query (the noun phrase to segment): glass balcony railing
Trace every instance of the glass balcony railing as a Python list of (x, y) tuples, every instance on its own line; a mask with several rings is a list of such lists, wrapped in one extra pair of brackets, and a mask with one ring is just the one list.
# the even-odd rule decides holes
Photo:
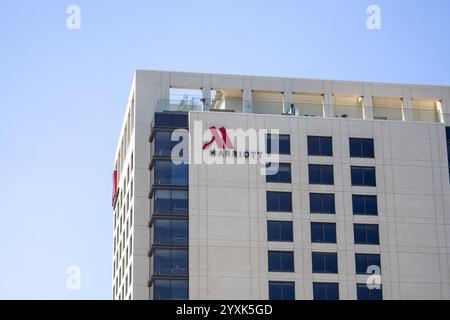
[(191, 100), (158, 100), (156, 111), (159, 112), (169, 111), (184, 112), (193, 111), (239, 113), (247, 113), (271, 115), (281, 115), (311, 117), (338, 118), (384, 120), (407, 121), (438, 123), (450, 123), (450, 115), (444, 114), (435, 109), (404, 109), (399, 106), (365, 106), (339, 105), (310, 104), (304, 103), (294, 103), (278, 101), (261, 101), (263, 100), (242, 101), (242, 107), (236, 108), (236, 101), (229, 103), (221, 101), (219, 105), (207, 99), (193, 99)]

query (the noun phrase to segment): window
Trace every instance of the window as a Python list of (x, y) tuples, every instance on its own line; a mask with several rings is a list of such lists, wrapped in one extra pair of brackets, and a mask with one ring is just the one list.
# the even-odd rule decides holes
[(295, 300), (295, 283), (293, 282), (270, 281), (269, 281), (269, 300)]
[(339, 287), (338, 283), (332, 283), (314, 282), (313, 285), (313, 299), (316, 300), (339, 300)]
[(379, 289), (369, 289), (367, 285), (368, 284), (357, 284), (357, 300), (383, 300), (382, 289), (381, 285)]
[(334, 274), (338, 273), (338, 265), (337, 254), (335, 253), (331, 253), (313, 252), (312, 255), (312, 272), (315, 273), (330, 273)]
[[(272, 175), (266, 175), (266, 182), (269, 183), (291, 183), (291, 165), (287, 163), (279, 163), (278, 166), (278, 170), (276, 174)], [(267, 167), (271, 167), (271, 164), (268, 164)]]
[(154, 164), (154, 183), (160, 185), (180, 185), (184, 186), (188, 185), (188, 167), (185, 163), (177, 164), (174, 163), (170, 160), (156, 160)]
[(336, 243), (336, 224), (334, 223), (322, 223), (312, 222), (311, 225), (311, 242), (316, 243)]
[(374, 158), (374, 140), (372, 139), (358, 138), (351, 138), (349, 139), (350, 151), (350, 157), (361, 158)]
[(333, 156), (332, 139), (332, 137), (309, 136), (308, 136), (307, 140), (308, 146), (308, 155), (311, 156)]
[(154, 194), (154, 213), (157, 214), (180, 215), (188, 215), (188, 191), (182, 190), (163, 190), (157, 189)]
[(355, 244), (379, 245), (379, 232), (378, 225), (374, 224), (354, 224), (354, 240)]
[(154, 244), (171, 245), (184, 245), (188, 244), (188, 220), (170, 219), (156, 219), (153, 226), (154, 234)]
[(267, 239), (268, 241), (279, 242), (293, 242), (293, 229), (292, 222), (288, 221), (268, 221), (267, 224)]
[(381, 262), (380, 255), (378, 254), (361, 254), (357, 253), (356, 255), (355, 253), (355, 264), (356, 274), (362, 275), (366, 275), (367, 274), (367, 270), (369, 266), (378, 266), (381, 270)]
[(156, 127), (177, 128), (187, 128), (188, 126), (188, 118), (187, 113), (186, 113), (164, 112), (162, 113), (155, 113), (155, 117), (154, 126)]
[(310, 164), (309, 167), (309, 183), (312, 184), (316, 184), (333, 185), (334, 183), (333, 165), (318, 165)]
[(188, 250), (170, 249), (155, 249), (153, 256), (154, 272), (155, 275), (188, 275)]
[(352, 195), (353, 214), (356, 215), (371, 215), (375, 216), (378, 214), (377, 203), (377, 196), (369, 195)]
[(333, 214), (335, 213), (335, 198), (334, 194), (326, 194), (310, 193), (310, 212), (312, 213)]
[(292, 196), (290, 192), (267, 192), (266, 194), (267, 200), (266, 198), (267, 204), (267, 211), (270, 212), (292, 212)]
[(268, 154), (271, 154), (276, 152), (276, 150), (271, 149), (275, 149), (276, 145), (275, 144), (276, 140), (278, 140), (278, 144), (279, 150), (278, 154), (283, 155), (290, 155), (290, 136), (288, 135), (276, 135), (268, 134), (267, 136), (267, 140), (266, 149)]
[(294, 253), (289, 251), (269, 251), (268, 254), (268, 266), (269, 272), (294, 272)]
[(156, 280), (153, 284), (153, 300), (188, 300), (188, 280)]
[(364, 167), (352, 166), (351, 169), (351, 177), (352, 185), (355, 186), (368, 186), (375, 187), (376, 185), (376, 180), (375, 167)]
[[(172, 132), (164, 131), (158, 131), (155, 133), (154, 144), (154, 155), (159, 156), (164, 156), (168, 157), (171, 156), (173, 147), (180, 143), (182, 141), (182, 137), (180, 137), (178, 141), (173, 141), (171, 140), (172, 134)], [(178, 155), (182, 157), (182, 154)]]

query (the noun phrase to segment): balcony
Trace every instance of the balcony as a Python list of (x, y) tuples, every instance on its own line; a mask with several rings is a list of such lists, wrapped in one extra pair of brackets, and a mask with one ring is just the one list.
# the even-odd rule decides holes
[(332, 118), (366, 119), (437, 123), (447, 123), (450, 118), (448, 114), (443, 114), (440, 108), (428, 105), (424, 107), (416, 107), (415, 103), (412, 108), (404, 108), (400, 104), (367, 106), (351, 104), (327, 104), (296, 102), (291, 102), (267, 100), (244, 100), (238, 101), (234, 100), (229, 102), (223, 101), (219, 103), (205, 99), (187, 100), (158, 100), (156, 112), (187, 112), (191, 111), (204, 112), (240, 113), (270, 115), (298, 116), (303, 117)]

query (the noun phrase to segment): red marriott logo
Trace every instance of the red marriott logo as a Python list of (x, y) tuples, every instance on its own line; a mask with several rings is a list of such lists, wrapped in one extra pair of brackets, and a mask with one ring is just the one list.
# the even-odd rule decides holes
[(234, 149), (233, 145), (231, 141), (228, 136), (226, 129), (223, 127), (217, 130), (215, 126), (214, 126), (210, 128), (212, 135), (212, 136), (211, 140), (203, 145), (203, 150), (208, 150), (212, 145), (215, 142), (218, 147), (222, 149), (227, 149), (231, 150)]

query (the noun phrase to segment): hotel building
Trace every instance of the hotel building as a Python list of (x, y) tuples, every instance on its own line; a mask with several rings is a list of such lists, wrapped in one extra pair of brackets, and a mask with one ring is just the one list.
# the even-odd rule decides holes
[[(294, 299), (298, 300), (327, 299), (355, 300), (360, 299), (450, 299), (450, 226), (449, 139), (450, 87), (191, 73), (137, 70), (134, 75), (113, 165), (113, 299), (255, 299)], [(278, 140), (279, 169), (275, 175), (261, 175), (261, 163), (254, 164), (247, 158), (243, 164), (174, 163), (170, 151), (179, 142), (171, 139), (174, 130), (183, 129), (192, 134), (195, 123), (200, 123), (205, 131), (214, 128), (210, 147), (204, 139), (204, 153), (222, 149), (241, 154), (252, 150), (236, 150), (226, 143), (227, 130), (278, 130), (278, 134), (267, 134), (268, 154), (272, 140)], [(191, 148), (197, 142), (190, 137)]]

